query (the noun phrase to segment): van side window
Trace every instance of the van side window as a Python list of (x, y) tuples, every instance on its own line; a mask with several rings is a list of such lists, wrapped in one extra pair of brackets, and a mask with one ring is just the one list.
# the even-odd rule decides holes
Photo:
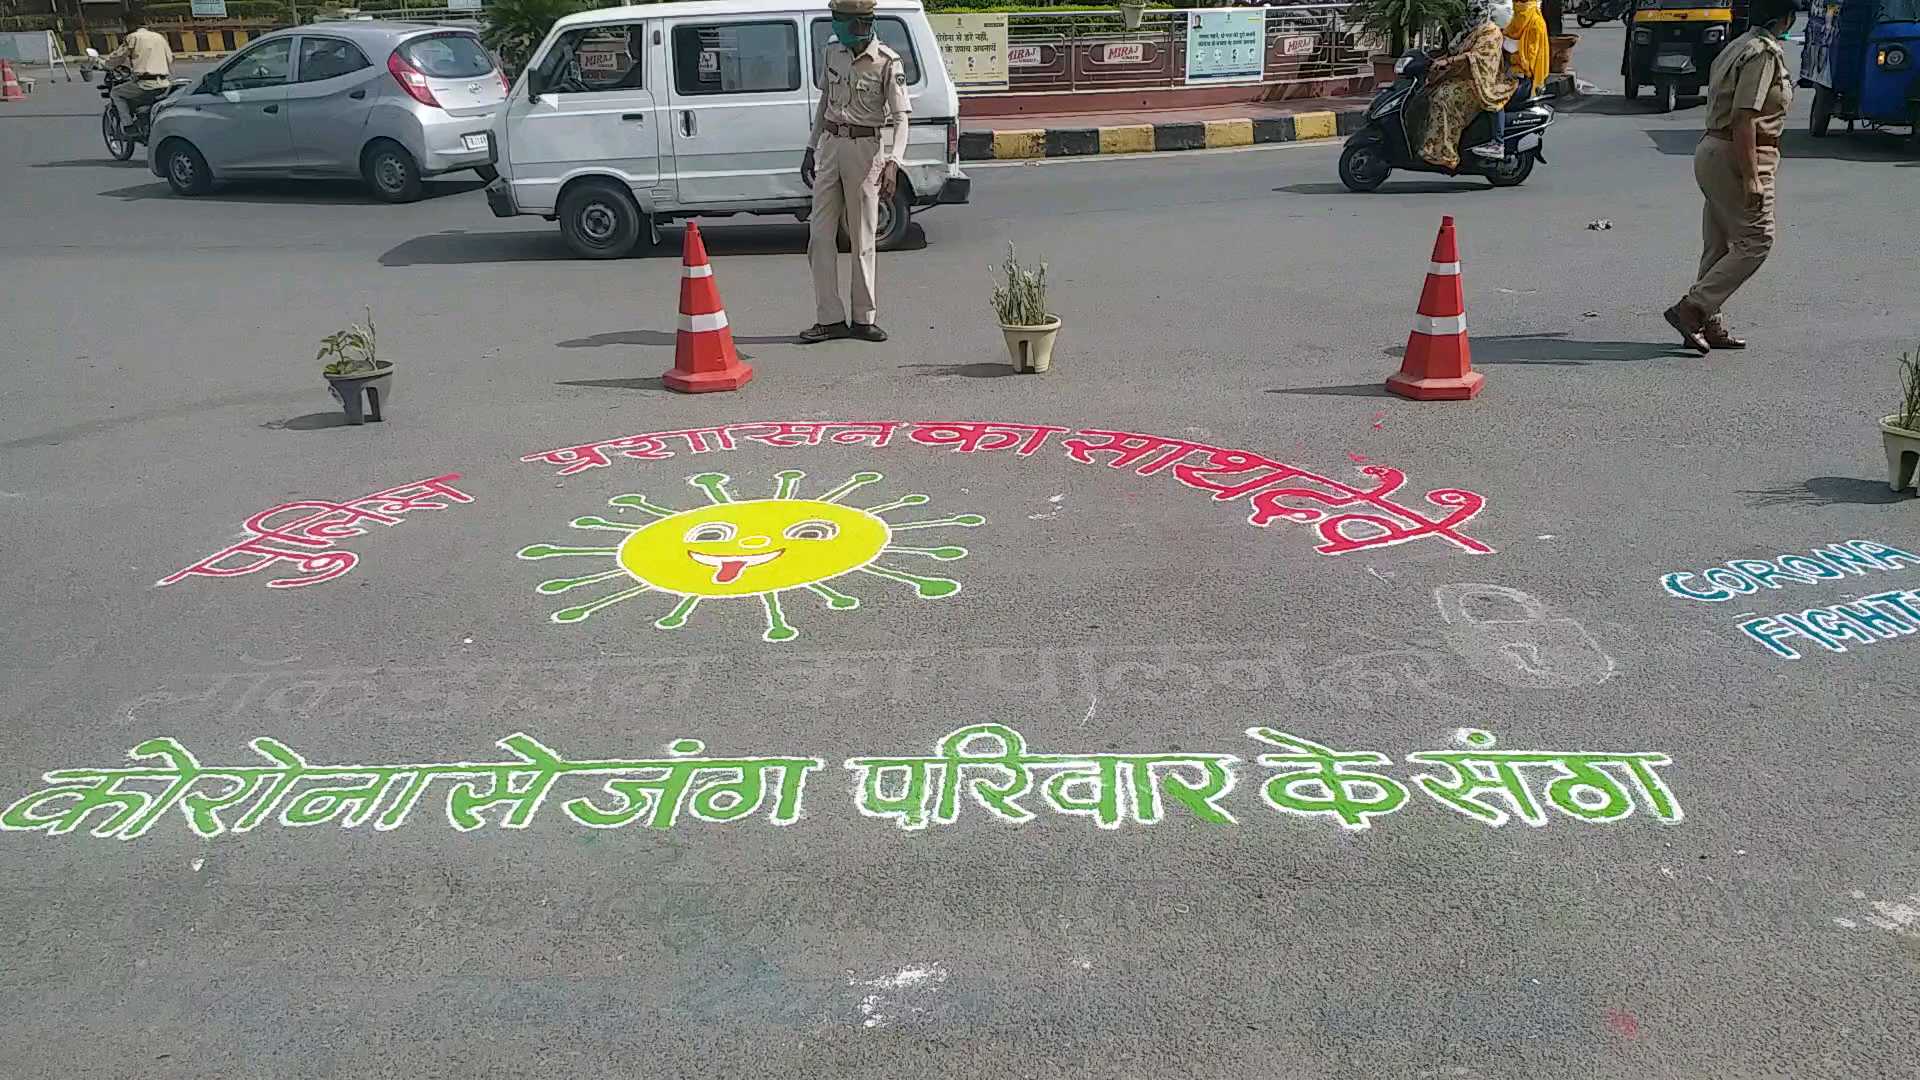
[[(875, 19), (875, 32), (880, 41), (898, 53), (902, 59), (902, 71), (909, 86), (919, 85), (921, 81), (920, 66), (910, 33), (904, 20), (894, 17), (881, 16)], [(813, 81), (816, 89), (823, 86), (825, 50), (832, 39), (831, 19), (815, 19), (811, 25), (811, 37), (813, 53)]]
[(673, 28), (673, 48), (675, 92), (685, 96), (792, 91), (801, 88), (801, 68), (797, 28), (791, 22), (740, 22), (702, 25), (683, 25)]
[(600, 92), (644, 88), (646, 23), (602, 25), (577, 29), (564, 34), (543, 60), (540, 69), (543, 88), (548, 92), (559, 94)]

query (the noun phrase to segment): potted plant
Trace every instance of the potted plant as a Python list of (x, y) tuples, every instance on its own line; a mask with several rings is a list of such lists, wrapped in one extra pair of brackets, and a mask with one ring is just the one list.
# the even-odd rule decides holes
[(993, 269), (996, 280), (992, 300), (1014, 368), (1020, 373), (1040, 373), (1049, 370), (1051, 353), (1062, 321), (1046, 307), (1046, 263), (1042, 262), (1030, 271), (1019, 264), (1014, 245), (1009, 243), (1007, 263)]
[(1880, 423), (1888, 467), (1890, 489), (1899, 492), (1913, 486), (1916, 468), (1920, 463), (1920, 347), (1901, 356), (1897, 359), (1902, 368), (1902, 404), (1898, 413), (1883, 418)]
[(1388, 55), (1375, 54), (1371, 56), (1377, 83), (1384, 85), (1395, 80), (1395, 61), (1407, 51), (1411, 43), (1427, 33), (1439, 31), (1460, 21), (1466, 12), (1462, 0), (1360, 0), (1344, 16), (1359, 28), (1360, 36), (1376, 43), (1386, 42), (1390, 50)]
[(375, 422), (383, 420), (382, 407), (390, 400), (393, 363), (378, 360), (374, 322), (368, 307), (366, 325), (353, 324), (324, 338), (315, 359), (326, 361), (323, 371), (333, 397), (340, 402), (350, 423), (360, 425), (368, 413)]
[(1574, 48), (1580, 38), (1578, 34), (1562, 34), (1549, 36), (1550, 63), (1549, 68), (1550, 74), (1573, 74), (1571, 56)]
[(1141, 24), (1146, 6), (1145, 2), (1128, 3), (1123, 1), (1116, 5), (1122, 17), (1124, 28), (1129, 31), (1137, 31)]

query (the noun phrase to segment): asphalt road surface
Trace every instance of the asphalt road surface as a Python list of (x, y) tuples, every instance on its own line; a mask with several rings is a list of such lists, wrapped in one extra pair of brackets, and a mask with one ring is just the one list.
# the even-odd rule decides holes
[[(924, 248), (881, 257), (886, 344), (795, 345), (812, 312), (800, 224), (713, 222), (706, 236), (733, 333), (757, 374), (742, 392), (687, 399), (660, 390), (677, 329), (679, 230), (649, 257), (573, 262), (548, 222), (492, 219), (473, 183), (453, 179), (416, 206), (373, 205), (351, 184), (250, 184), (182, 201), (141, 166), (105, 160), (91, 87), (43, 84), (30, 103), (0, 108), (0, 542), (7, 553), (0, 665), (0, 1077), (439, 1077), (444, 1076), (1845, 1078), (1915, 1076), (1920, 896), (1912, 626), (1896, 606), (1920, 583), (1916, 507), (1888, 491), (1876, 420), (1898, 407), (1896, 353), (1916, 346), (1912, 152), (1876, 137), (1787, 140), (1776, 255), (1730, 311), (1753, 348), (1701, 358), (1679, 351), (1658, 314), (1689, 283), (1700, 215), (1690, 164), (1701, 108), (1655, 117), (1606, 96), (1564, 114), (1524, 188), (1401, 175), (1372, 197), (1339, 189), (1332, 146), (976, 169), (976, 202), (923, 217)], [(1457, 219), (1479, 399), (1415, 404), (1378, 392), (1401, 358), (1441, 214)], [(1008, 378), (987, 269), (1010, 242), (1043, 259), (1064, 329), (1050, 374)], [(344, 427), (312, 360), (317, 341), (368, 308), (397, 375), (384, 424)], [(459, 499), (293, 508), (254, 522), (300, 562), (154, 585), (247, 538), (242, 522), (287, 502), (346, 503), (454, 472)], [(560, 476), (569, 448), (686, 430), (601, 451), (610, 463)], [(1015, 424), (958, 453), (958, 420)]]

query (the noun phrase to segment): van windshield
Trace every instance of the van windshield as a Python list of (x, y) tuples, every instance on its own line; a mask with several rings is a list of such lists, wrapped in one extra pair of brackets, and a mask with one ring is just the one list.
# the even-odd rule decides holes
[(1879, 21), (1920, 21), (1920, 0), (1881, 0)]

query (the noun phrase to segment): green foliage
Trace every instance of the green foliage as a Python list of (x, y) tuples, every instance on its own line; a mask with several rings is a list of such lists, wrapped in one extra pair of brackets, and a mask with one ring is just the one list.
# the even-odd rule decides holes
[(1052, 317), (1046, 305), (1046, 262), (1039, 262), (1037, 269), (1029, 270), (1019, 264), (1014, 244), (1009, 243), (1007, 260), (1004, 265), (991, 268), (996, 279), (1004, 278), (1004, 284), (995, 284), (992, 296), (993, 307), (1001, 323), (1010, 326), (1034, 326), (1048, 323)]
[(166, 2), (146, 4), (143, 9), (148, 19), (154, 22), (195, 21), (217, 22), (239, 19), (290, 22), (292, 18), (291, 6), (283, 0), (227, 0), (228, 20), (193, 20), (190, 2)]
[(332, 376), (342, 376), (362, 373), (371, 374), (378, 370), (374, 322), (368, 307), (366, 325), (353, 324), (323, 339), (316, 360), (337, 359), (325, 365), (322, 373)]
[(560, 18), (592, 7), (586, 0), (495, 0), (486, 8), (486, 24), (482, 31), (483, 43), (498, 55), (509, 70), (516, 72), (523, 68), (533, 52)]
[(1406, 51), (1410, 42), (1425, 33), (1456, 25), (1465, 18), (1465, 4), (1460, 0), (1360, 0), (1346, 14), (1349, 21), (1358, 23), (1365, 36), (1388, 41), (1393, 56), (1397, 57)]
[(1895, 425), (1910, 431), (1920, 431), (1920, 347), (1909, 353), (1903, 353), (1897, 358), (1902, 370), (1902, 404)]

